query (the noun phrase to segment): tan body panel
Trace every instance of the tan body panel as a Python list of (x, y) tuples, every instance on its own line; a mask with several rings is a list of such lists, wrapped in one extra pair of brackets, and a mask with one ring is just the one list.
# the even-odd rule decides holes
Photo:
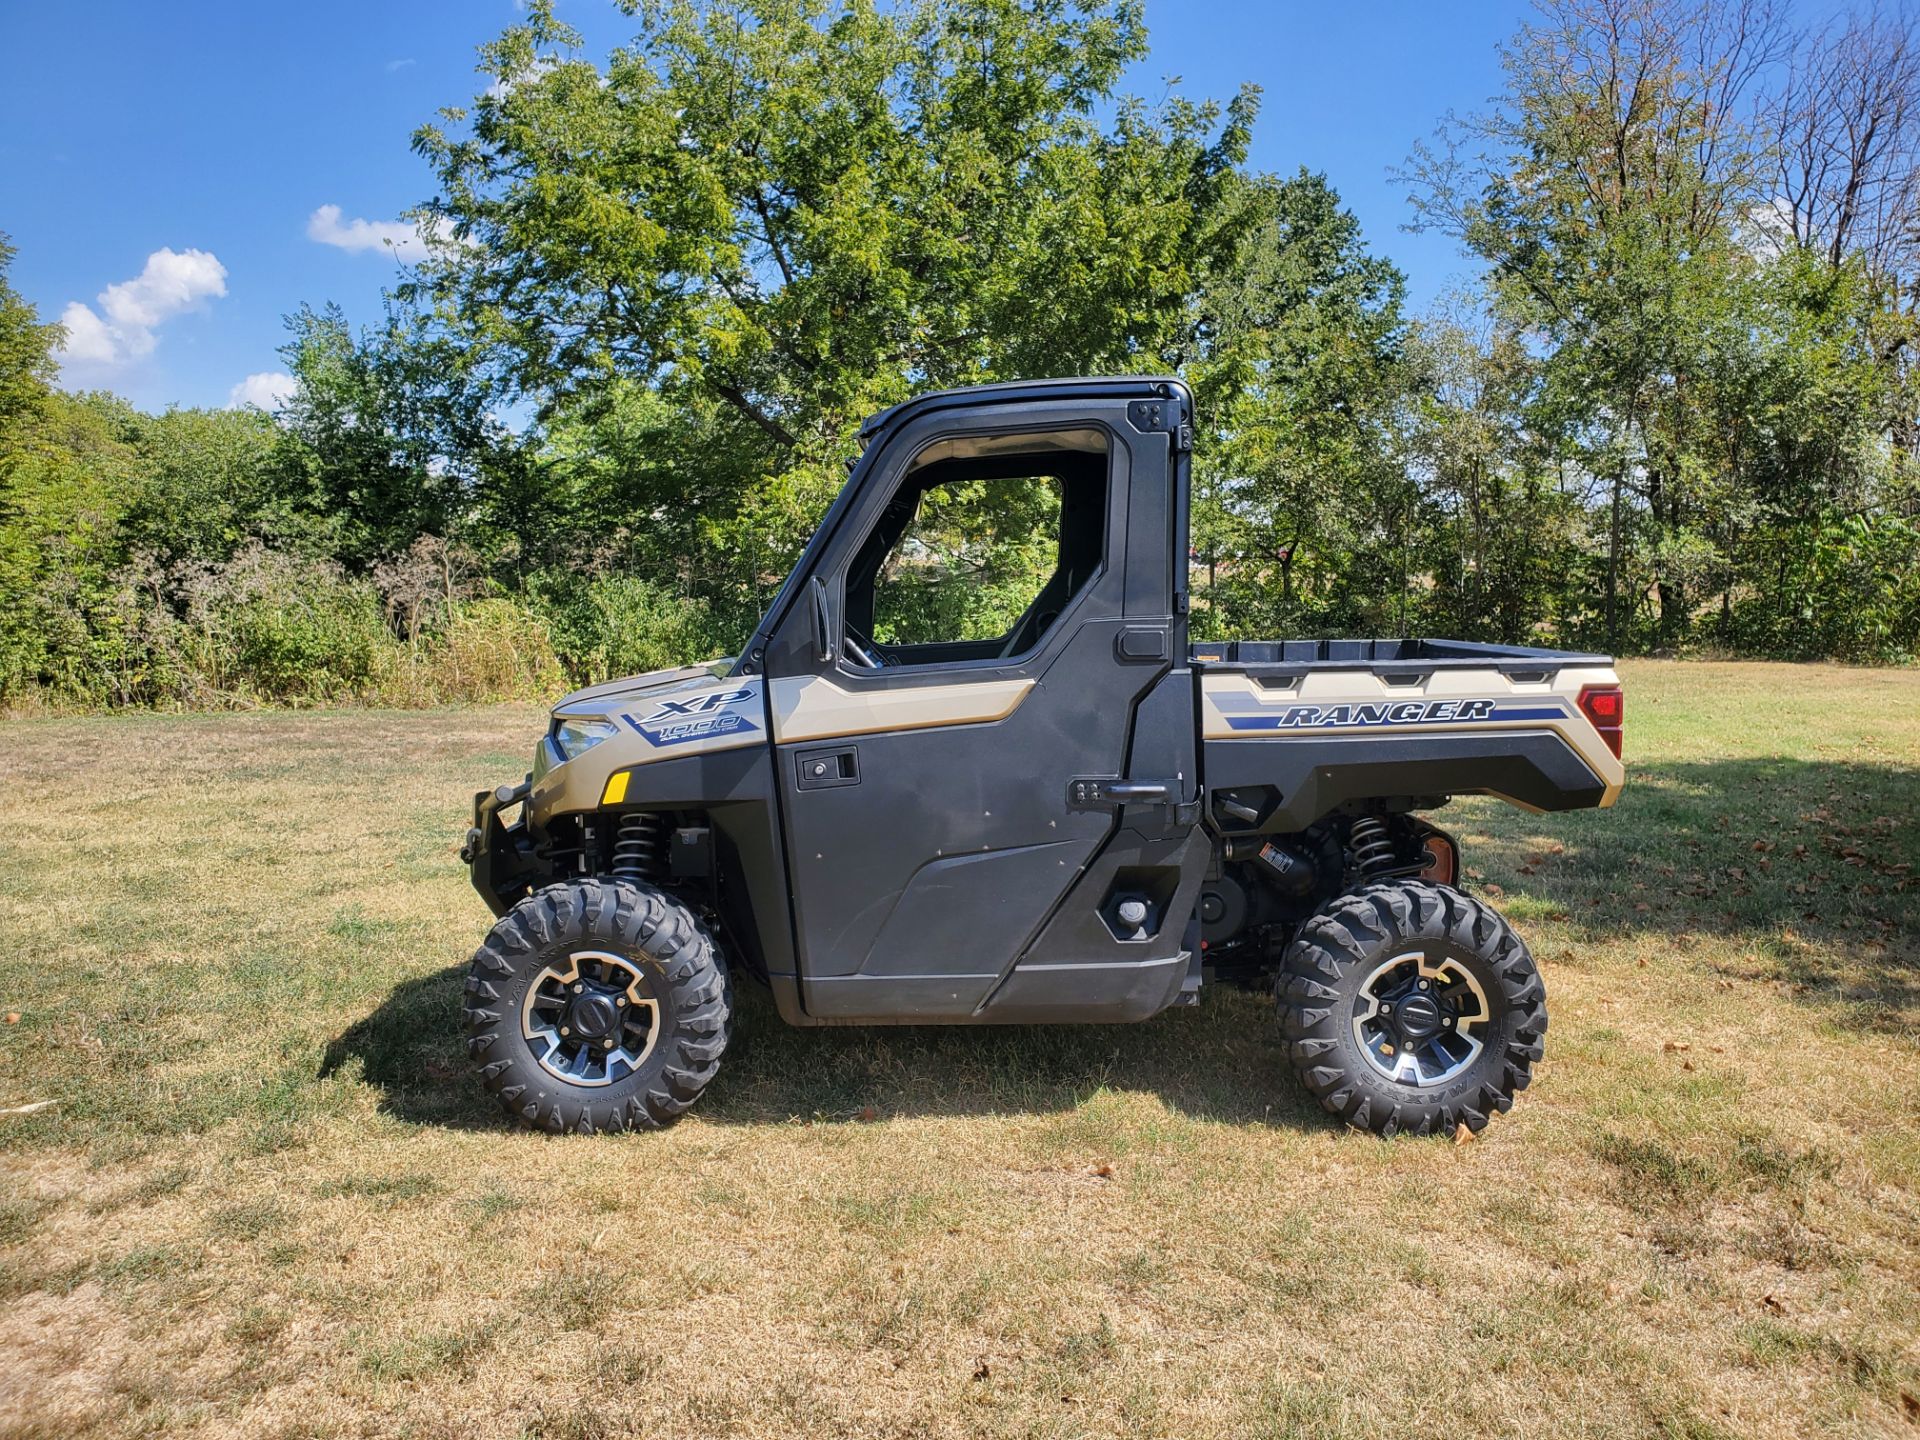
[(806, 742), (855, 735), (944, 726), (990, 723), (1011, 716), (1034, 686), (1034, 679), (982, 679), (942, 685), (848, 690), (824, 677), (776, 678), (772, 683), (773, 732), (776, 743)]
[(1512, 729), (1551, 729), (1585, 762), (1606, 787), (1600, 806), (1613, 805), (1625, 780), (1624, 768), (1577, 706), (1583, 688), (1620, 684), (1615, 670), (1604, 666), (1565, 667), (1542, 681), (1515, 681), (1494, 668), (1438, 668), (1417, 684), (1390, 685), (1382, 676), (1363, 670), (1309, 670), (1294, 687), (1262, 687), (1252, 674), (1230, 670), (1201, 671), (1201, 721), (1204, 740), (1312, 741), (1316, 738), (1383, 733), (1381, 727), (1362, 724), (1315, 724), (1296, 728), (1236, 729), (1234, 719), (1272, 724), (1294, 707), (1374, 706), (1453, 701), (1487, 700), (1511, 709), (1523, 709), (1530, 700), (1540, 709), (1561, 708), (1563, 715), (1459, 721), (1444, 720), (1392, 726), (1391, 734), (1437, 734)]
[(617, 727), (616, 733), (568, 761), (550, 766), (533, 781), (532, 811), (540, 816), (598, 808), (612, 774), (662, 761), (762, 744), (766, 741), (763, 681), (756, 677), (713, 677), (710, 672), (693, 669), (600, 687), (568, 698), (555, 714), (606, 719)]

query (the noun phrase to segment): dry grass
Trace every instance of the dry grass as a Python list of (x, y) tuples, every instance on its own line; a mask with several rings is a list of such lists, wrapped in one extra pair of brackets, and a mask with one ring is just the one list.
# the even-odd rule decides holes
[(1614, 813), (1538, 818), (1479, 802), (1451, 812), (1476, 868), (1541, 956), (1554, 1006), (1548, 1058), (1518, 1109), (1469, 1146), (1344, 1134), (1303, 1102), (1281, 1067), (1264, 1000), (1225, 991), (1143, 1026), (1086, 1030), (791, 1032), (750, 992), (739, 1046), (696, 1116), (661, 1137), (551, 1139), (506, 1131), (468, 1076), (454, 1029), (459, 969), (487, 922), (451, 854), (471, 789), (520, 770), (538, 717), (529, 709), (20, 722), (0, 732), (0, 1011), (0, 1107), (57, 1098), (56, 1108), (0, 1120), (0, 1432), (8, 1435), (829, 1436), (1910, 1435), (1920, 1403), (1920, 883), (1920, 674), (1650, 663), (1629, 668), (1632, 789)]

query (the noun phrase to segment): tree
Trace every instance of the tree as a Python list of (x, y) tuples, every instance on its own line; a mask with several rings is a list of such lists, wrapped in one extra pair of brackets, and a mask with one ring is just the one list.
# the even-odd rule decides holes
[[(1759, 80), (1781, 52), (1784, 32), (1765, 0), (1706, 7), (1687, 0), (1558, 0), (1506, 48), (1507, 107), (1488, 116), (1451, 123), (1440, 151), (1418, 149), (1408, 175), (1419, 222), (1454, 234), (1489, 264), (1494, 303), (1548, 353), (1543, 397), (1570, 457), (1600, 482), (1606, 509), (1606, 642), (1618, 649), (1638, 617), (1630, 596), (1652, 592), (1647, 639), (1669, 647), (1684, 638), (1704, 572), (1713, 569), (1699, 521), (1710, 512), (1711, 487), (1725, 472), (1696, 465), (1706, 383), (1726, 345), (1739, 345), (1740, 320), (1729, 312), (1750, 257), (1735, 234), (1752, 213), (1760, 145), (1752, 105)], [(1474, 145), (1487, 147), (1479, 160), (1461, 158)], [(1637, 558), (1646, 590), (1628, 572)]]
[(20, 425), (35, 412), (44, 401), (57, 368), (53, 353), (66, 334), (58, 324), (42, 324), (34, 307), (13, 289), (7, 277), (16, 251), (5, 234), (0, 231), (0, 457), (4, 457), (9, 436), (16, 436)]
[(1408, 549), (1415, 497), (1399, 447), (1410, 373), (1403, 361), (1402, 277), (1390, 263), (1367, 252), (1356, 223), (1324, 176), (1304, 172), (1283, 182), (1261, 177), (1254, 189), (1261, 222), (1226, 272), (1214, 275), (1195, 299), (1197, 340), (1187, 367), (1205, 423), (1196, 461), (1195, 551), (1205, 571), (1201, 632), (1283, 633), (1387, 624), (1407, 591), (1414, 566)]
[(1566, 486), (1552, 440), (1530, 424), (1544, 368), (1515, 327), (1485, 313), (1474, 296), (1464, 297), (1419, 325), (1410, 341), (1411, 363), (1420, 370), (1420, 409), (1410, 445), (1428, 508), (1424, 572), (1431, 580), (1428, 629), (1437, 633), (1516, 644), (1530, 644), (1577, 612), (1582, 575), (1579, 547), (1584, 517), (1579, 490)]
[(308, 531), (323, 536), (325, 550), (362, 573), (380, 558), (404, 552), (420, 534), (443, 535), (470, 519), (475, 505), (491, 489), (506, 488), (519, 504), (498, 509), (530, 516), (536, 495), (523, 483), (517, 442), (488, 407), (485, 390), (474, 382), (467, 356), (432, 332), (416, 312), (396, 304), (382, 329), (356, 338), (337, 306), (303, 308), (287, 322), (293, 338), (282, 348), (297, 386), (281, 415), (287, 473), (281, 482), (289, 502), (305, 510)]
[(601, 67), (576, 56), (574, 36), (541, 5), (484, 52), (493, 90), (415, 140), (441, 183), (430, 209), (442, 240), (412, 290), (476, 354), (494, 358), (503, 389), (551, 417), (637, 383), (686, 411), (727, 481), (755, 492), (739, 519), (774, 542), (758, 564), (781, 567), (815, 521), (864, 416), (923, 388), (1015, 376), (1151, 367), (1188, 335), (1195, 276), (1227, 262), (1244, 235), (1242, 162), (1256, 99), (1247, 91), (1224, 109), (1174, 99), (1156, 111), (1122, 100), (1104, 129), (1092, 117), (1145, 44), (1136, 0), (834, 5), (825, 0), (629, 4), (639, 33)]

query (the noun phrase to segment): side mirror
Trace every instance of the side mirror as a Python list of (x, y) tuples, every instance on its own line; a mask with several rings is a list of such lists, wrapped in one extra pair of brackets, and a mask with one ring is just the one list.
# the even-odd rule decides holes
[(822, 580), (816, 576), (811, 582), (810, 589), (813, 629), (817, 660), (824, 665), (834, 661), (834, 648), (827, 590)]

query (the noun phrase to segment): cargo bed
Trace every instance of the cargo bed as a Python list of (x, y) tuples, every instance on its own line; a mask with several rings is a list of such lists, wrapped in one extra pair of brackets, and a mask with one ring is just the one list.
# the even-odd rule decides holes
[(1610, 667), (1614, 661), (1607, 655), (1488, 643), (1418, 638), (1195, 642), (1189, 647), (1192, 664), (1207, 670), (1269, 671), (1280, 674), (1303, 673), (1308, 670), (1357, 670), (1396, 675), (1458, 669), (1492, 668), (1507, 676), (1556, 670), (1568, 666)]
[(1625, 776), (1619, 759), (1581, 707), (1584, 691), (1619, 685), (1610, 656), (1462, 641), (1409, 638), (1201, 642), (1189, 647), (1198, 687), (1204, 783), (1212, 790), (1260, 789), (1270, 797), (1261, 804), (1266, 828), (1294, 830), (1347, 803), (1389, 796), (1411, 808), (1427, 808), (1453, 794), (1489, 794), (1535, 811), (1610, 805)]

